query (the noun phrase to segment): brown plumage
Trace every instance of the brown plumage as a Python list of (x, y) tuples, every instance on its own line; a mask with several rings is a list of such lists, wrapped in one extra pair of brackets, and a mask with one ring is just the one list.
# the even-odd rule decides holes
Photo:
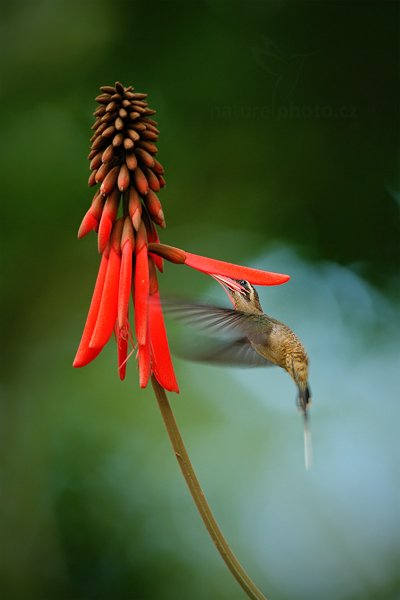
[(306, 467), (310, 466), (311, 458), (310, 440), (307, 425), (308, 409), (311, 399), (308, 381), (308, 357), (303, 344), (291, 328), (263, 312), (257, 292), (249, 282), (242, 280), (238, 281), (219, 277), (216, 278), (223, 286), (233, 304), (233, 308), (225, 308), (211, 305), (180, 302), (167, 302), (166, 309), (173, 316), (184, 322), (198, 327), (211, 333), (212, 339), (208, 341), (205, 349), (185, 349), (184, 358), (215, 364), (258, 367), (276, 365), (287, 371), (295, 383), (298, 389), (297, 403), (304, 417), (305, 423), (305, 447)]

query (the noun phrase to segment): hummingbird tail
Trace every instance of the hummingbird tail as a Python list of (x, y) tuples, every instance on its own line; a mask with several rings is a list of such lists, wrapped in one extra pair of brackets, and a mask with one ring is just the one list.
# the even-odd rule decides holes
[(310, 431), (308, 414), (305, 410), (304, 415), (304, 428), (303, 432), (304, 440), (304, 459), (306, 472), (310, 470), (312, 466), (312, 458), (313, 460), (312, 452), (312, 442), (311, 431)]

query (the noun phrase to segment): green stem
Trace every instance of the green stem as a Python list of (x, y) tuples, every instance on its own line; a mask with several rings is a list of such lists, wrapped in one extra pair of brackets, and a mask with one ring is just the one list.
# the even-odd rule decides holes
[(230, 571), (251, 600), (267, 600), (260, 590), (255, 585), (234, 555), (222, 533), (213, 515), (197, 478), (184, 445), (180, 432), (164, 389), (152, 375), (152, 384), (165, 425), (174, 451), (183, 475), (201, 517), (217, 549)]

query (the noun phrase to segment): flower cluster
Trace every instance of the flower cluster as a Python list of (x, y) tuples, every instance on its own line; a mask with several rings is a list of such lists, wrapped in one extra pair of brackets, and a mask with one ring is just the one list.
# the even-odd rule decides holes
[[(124, 380), (130, 346), (137, 351), (140, 386), (145, 388), (152, 373), (161, 386), (170, 391), (179, 391), (169, 349), (158, 287), (157, 271), (162, 272), (164, 258), (174, 263), (183, 264), (216, 277), (218, 281), (245, 279), (254, 284), (263, 285), (276, 285), (288, 281), (288, 276), (249, 268), (197, 255), (160, 243), (156, 226), (165, 227), (164, 213), (157, 194), (165, 184), (163, 166), (156, 160), (158, 135), (157, 122), (150, 117), (156, 112), (149, 108), (146, 100), (147, 96), (117, 82), (114, 86), (101, 87), (102, 94), (95, 98), (100, 105), (95, 112), (94, 132), (89, 156), (91, 172), (89, 186), (99, 185), (89, 209), (83, 218), (78, 234), (79, 239), (94, 229), (97, 233), (101, 262), (84, 330), (73, 365), (77, 367), (85, 366), (99, 354), (114, 332), (117, 344), (119, 377)], [(130, 325), (129, 314), (131, 296), (134, 310), (134, 331)]]

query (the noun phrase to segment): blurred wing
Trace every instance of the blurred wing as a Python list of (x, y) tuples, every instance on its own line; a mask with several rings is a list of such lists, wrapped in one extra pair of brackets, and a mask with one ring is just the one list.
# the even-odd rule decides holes
[(272, 324), (268, 318), (264, 315), (258, 315), (227, 308), (209, 305), (197, 304), (182, 302), (172, 302), (168, 301), (162, 303), (166, 313), (184, 323), (194, 326), (199, 329), (208, 331), (216, 336), (220, 336), (227, 335), (234, 336), (236, 341), (240, 338), (247, 337), (257, 344), (267, 343), (269, 335), (272, 329)]
[(256, 352), (246, 336), (232, 341), (218, 342), (212, 340), (203, 344), (204, 348), (189, 348), (185, 347), (179, 354), (184, 359), (220, 365), (226, 365), (244, 367), (258, 367), (275, 366), (273, 363), (264, 358)]

